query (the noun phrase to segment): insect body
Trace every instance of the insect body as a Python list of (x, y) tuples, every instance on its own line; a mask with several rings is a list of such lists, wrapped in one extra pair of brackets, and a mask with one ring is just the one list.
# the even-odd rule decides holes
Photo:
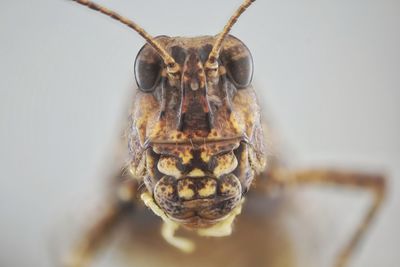
[[(101, 12), (118, 20), (132, 28), (145, 38), (147, 42), (138, 53), (135, 63), (135, 75), (138, 88), (134, 102), (128, 130), (129, 160), (125, 169), (129, 171), (130, 181), (125, 188), (124, 201), (132, 203), (138, 191), (138, 184), (144, 182), (145, 188), (141, 194), (141, 198), (148, 207), (165, 221), (162, 234), (171, 245), (189, 253), (195, 246), (188, 240), (174, 236), (174, 231), (180, 226), (196, 231), (199, 235), (214, 236), (230, 235), (232, 222), (241, 210), (243, 202), (255, 176), (263, 172), (266, 164), (266, 153), (259, 108), (251, 83), (253, 72), (253, 63), (250, 51), (242, 41), (228, 34), (235, 21), (253, 1), (246, 0), (238, 9), (218, 36), (205, 36), (190, 38), (161, 36), (154, 39), (135, 23), (103, 7), (89, 1), (75, 0), (79, 3)], [(268, 172), (261, 181), (273, 184), (326, 182), (336, 184), (347, 184), (374, 188), (377, 196), (375, 205), (362, 223), (367, 225), (378, 207), (383, 195), (383, 177), (328, 171), (315, 171), (292, 172), (271, 166)], [(120, 213), (120, 207), (116, 205), (110, 208), (110, 212), (91, 231), (76, 251), (69, 266), (83, 266), (100, 242), (101, 234), (107, 232), (118, 218)], [(337, 266), (343, 266), (362, 233), (361, 229), (355, 235), (338, 259)]]

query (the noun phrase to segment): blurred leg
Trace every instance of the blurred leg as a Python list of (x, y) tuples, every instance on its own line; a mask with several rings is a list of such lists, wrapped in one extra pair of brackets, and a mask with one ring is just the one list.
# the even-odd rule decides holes
[(119, 194), (119, 201), (115, 201), (113, 205), (110, 205), (108, 209), (105, 210), (103, 214), (88, 230), (81, 238), (72, 250), (71, 252), (65, 260), (64, 265), (66, 267), (86, 267), (90, 266), (91, 262), (99, 250), (104, 247), (110, 237), (113, 230), (117, 227), (119, 223), (125, 216), (127, 212), (132, 211), (135, 205), (137, 188), (137, 183), (133, 181), (131, 182), (125, 183), (120, 187)]
[(261, 183), (257, 184), (258, 191), (268, 191), (278, 187), (299, 186), (307, 184), (324, 185), (329, 185), (347, 188), (352, 188), (370, 191), (373, 196), (373, 201), (366, 214), (349, 240), (340, 251), (336, 259), (335, 267), (342, 267), (346, 266), (355, 249), (367, 230), (380, 207), (385, 196), (385, 185), (386, 179), (380, 175), (376, 175), (328, 170), (311, 170), (293, 171), (282, 169), (274, 169), (267, 174), (268, 178), (260, 177)]
[(65, 267), (85, 267), (89, 266), (92, 259), (101, 246), (105, 242), (111, 231), (119, 220), (120, 216), (120, 212), (119, 208), (115, 207), (111, 207), (89, 230), (81, 239), (78, 244), (74, 247), (71, 253), (65, 261)]

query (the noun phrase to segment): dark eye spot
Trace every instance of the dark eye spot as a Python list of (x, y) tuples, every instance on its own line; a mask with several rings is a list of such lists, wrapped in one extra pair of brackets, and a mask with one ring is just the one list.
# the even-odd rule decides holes
[(139, 52), (136, 58), (135, 63), (135, 78), (138, 86), (141, 91), (146, 92), (152, 92), (158, 84), (161, 76), (162, 60), (155, 50), (147, 44), (142, 47), (142, 48)]
[(251, 84), (253, 73), (253, 62), (251, 54), (249, 50), (243, 42), (233, 36), (229, 36), (230, 41), (224, 48), (221, 52), (220, 58), (227, 71), (227, 75), (230, 81), (234, 84), (237, 89), (245, 88)]
[(253, 63), (250, 57), (246, 56), (238, 59), (231, 59), (226, 61), (226, 68), (228, 72), (228, 75), (231, 80), (238, 88), (242, 88), (247, 86), (251, 83), (253, 71)]

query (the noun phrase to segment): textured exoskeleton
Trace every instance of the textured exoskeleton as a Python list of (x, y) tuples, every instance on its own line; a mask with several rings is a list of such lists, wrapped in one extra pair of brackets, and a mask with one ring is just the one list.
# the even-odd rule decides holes
[[(146, 205), (165, 222), (161, 232), (167, 242), (185, 252), (193, 252), (194, 244), (189, 240), (173, 235), (180, 226), (196, 232), (201, 236), (225, 236), (231, 234), (233, 220), (240, 213), (245, 197), (253, 192), (263, 196), (274, 187), (284, 187), (289, 184), (311, 184), (320, 183), (354, 187), (370, 190), (375, 194), (373, 204), (349, 241), (339, 253), (335, 263), (336, 267), (344, 267), (382, 202), (385, 191), (385, 178), (379, 175), (330, 170), (288, 170), (277, 164), (270, 164), (264, 173), (269, 148), (265, 146), (259, 107), (255, 93), (251, 84), (253, 75), (253, 62), (250, 51), (243, 42), (228, 33), (238, 18), (254, 0), (245, 0), (230, 19), (221, 33), (215, 36), (187, 37), (175, 37), (161, 36), (154, 38), (133, 22), (108, 9), (87, 0), (74, 0), (120, 21), (140, 34), (147, 42), (139, 52), (135, 61), (135, 75), (137, 87), (127, 132), (129, 152), (129, 160), (118, 177), (121, 182), (114, 201), (76, 247), (67, 262), (67, 267), (82, 267), (87, 265), (108, 234), (125, 213), (138, 208), (138, 192)], [(250, 256), (254, 266), (266, 266), (263, 250), (259, 258)], [(257, 229), (251, 226), (244, 236), (258, 237)], [(209, 256), (212, 247), (204, 245), (205, 252)], [(240, 252), (251, 254), (252, 250), (240, 248)], [(222, 266), (212, 259), (213, 266)], [(252, 189), (253, 182), (257, 182), (256, 190)], [(261, 239), (259, 247), (263, 247), (265, 243)], [(253, 238), (249, 244), (255, 245)], [(216, 259), (226, 259), (217, 255)], [(236, 246), (242, 246), (241, 241)]]
[(153, 195), (155, 202), (171, 220), (192, 228), (206, 228), (224, 220), (238, 206), (248, 190), (255, 175), (264, 169), (266, 160), (264, 149), (259, 107), (251, 83), (253, 64), (250, 52), (240, 40), (230, 35), (225, 40), (217, 70), (208, 70), (205, 65), (215, 40), (212, 36), (190, 38), (176, 37), (160, 37), (156, 39), (172, 56), (182, 69), (180, 77), (170, 77), (161, 58), (151, 46), (146, 44), (138, 54), (135, 65), (136, 80), (139, 88), (135, 97), (129, 131), (129, 145), (131, 156), (130, 169), (137, 179), (144, 179), (148, 191)]

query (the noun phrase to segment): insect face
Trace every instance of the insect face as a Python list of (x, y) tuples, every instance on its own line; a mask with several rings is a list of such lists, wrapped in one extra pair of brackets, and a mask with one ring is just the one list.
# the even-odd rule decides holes
[(248, 48), (238, 39), (227, 34), (240, 16), (255, 0), (245, 0), (232, 16), (221, 33), (216, 36), (207, 36), (190, 38), (161, 36), (157, 38), (152, 37), (134, 22), (102, 6), (87, 0), (74, 0), (79, 3), (119, 21), (139, 33), (147, 42), (138, 54), (135, 63), (135, 74), (138, 90), (134, 101), (128, 134), (130, 154), (129, 169), (135, 178), (145, 183), (148, 191), (142, 194), (145, 203), (166, 221), (172, 220), (193, 228), (207, 228), (221, 220), (228, 225), (240, 209), (239, 205), (244, 195), (248, 190), (255, 173), (261, 171), (265, 164), (265, 158), (259, 109), (251, 83), (253, 72), (253, 62)]
[(259, 109), (253, 89), (250, 85), (253, 69), (251, 54), (245, 45), (238, 39), (232, 36), (226, 38), (215, 69), (207, 67), (207, 61), (216, 37), (207, 36), (191, 38), (176, 37), (172, 38), (163, 36), (156, 39), (173, 58), (180, 69), (179, 73), (169, 74), (167, 67), (156, 51), (148, 44), (144, 45), (136, 58), (135, 67), (135, 75), (139, 90), (135, 99), (129, 132), (130, 148), (132, 159), (130, 167), (133, 173), (144, 178), (147, 189), (152, 192), (155, 202), (172, 219), (190, 227), (207, 227), (223, 219), (240, 203), (242, 198), (249, 188), (255, 172), (262, 170), (265, 164)]

